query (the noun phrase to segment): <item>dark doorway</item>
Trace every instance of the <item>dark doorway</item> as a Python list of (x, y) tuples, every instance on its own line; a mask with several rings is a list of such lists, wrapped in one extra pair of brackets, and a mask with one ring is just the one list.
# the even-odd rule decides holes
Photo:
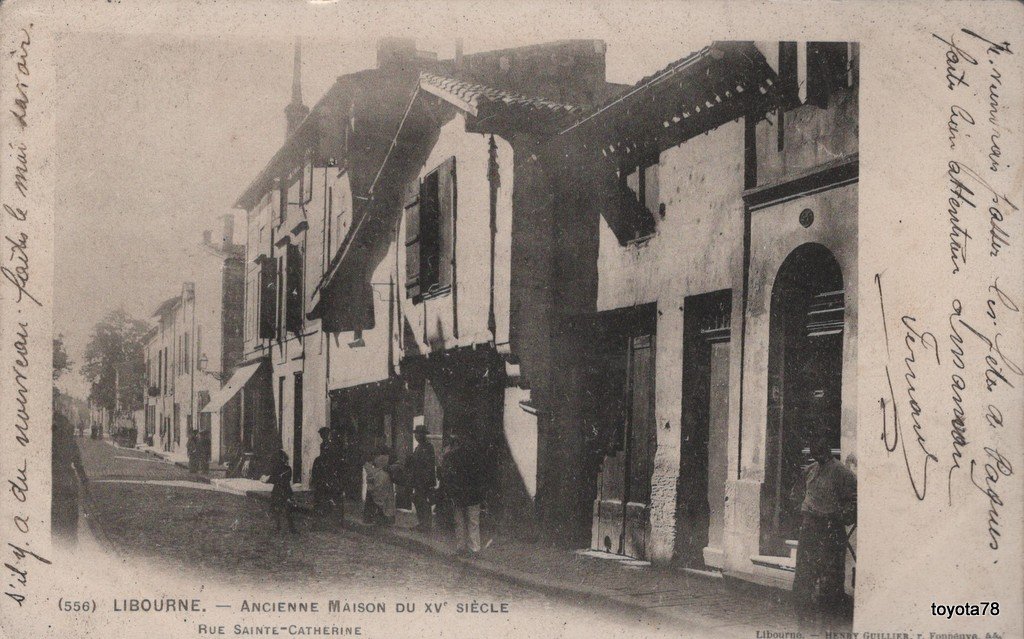
[(726, 500), (725, 487), (728, 475), (728, 427), (731, 318), (731, 289), (686, 298), (684, 302), (683, 387), (680, 452), (680, 469), (677, 485), (677, 530), (674, 555), (685, 564), (694, 567), (721, 567), (724, 556), (724, 513)]
[(294, 376), (293, 451), (293, 483), (301, 483), (302, 479), (302, 446), (303, 436), (302, 432), (303, 420), (303, 373), (297, 372)]
[(655, 403), (655, 360), (656, 346), (654, 309), (652, 304), (610, 317), (604, 333), (600, 338), (606, 342), (601, 350), (603, 374), (602, 392), (598, 394), (604, 402), (602, 419), (607, 435), (606, 448), (598, 480), (594, 541), (598, 549), (641, 559), (646, 558), (651, 484), (656, 446)]
[(795, 540), (798, 534), (799, 506), (790, 496), (804, 469), (810, 463), (808, 446), (817, 435), (827, 435), (834, 450), (840, 446), (842, 358), (845, 306), (843, 276), (838, 263), (829, 250), (820, 244), (808, 243), (797, 248), (787, 257), (776, 276), (771, 301), (768, 370), (768, 396), (765, 480), (762, 493), (761, 552), (767, 555), (789, 555), (786, 540)]
[(389, 447), (385, 425), (393, 420), (391, 395), (388, 387), (338, 389), (330, 393), (330, 421), (334, 435), (341, 444), (344, 458), (344, 467), (342, 471), (342, 481), (346, 496), (351, 499), (361, 499), (363, 484), (362, 468), (364, 463), (372, 458), (380, 449)]

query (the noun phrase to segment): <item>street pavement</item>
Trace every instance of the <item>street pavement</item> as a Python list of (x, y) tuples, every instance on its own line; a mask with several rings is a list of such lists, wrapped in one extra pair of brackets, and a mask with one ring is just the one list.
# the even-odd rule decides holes
[(102, 546), (143, 566), (147, 560), (180, 565), (186, 571), (238, 585), (270, 582), (290, 590), (322, 592), (326, 589), (386, 593), (393, 599), (412, 596), (442, 600), (512, 602), (516, 612), (528, 611), (530, 620), (564, 637), (567, 627), (600, 629), (605, 636), (754, 637), (759, 630), (794, 629), (788, 609), (772, 596), (728, 587), (722, 581), (684, 575), (677, 571), (642, 568), (503, 539), (486, 549), (478, 561), (450, 557), (450, 543), (439, 534), (429, 538), (399, 529), (385, 532), (357, 525), (353, 518), (344, 531), (302, 514), (297, 517), (300, 534), (276, 533), (265, 501), (219, 491), (205, 479), (147, 453), (113, 446), (109, 442), (79, 439), (89, 483), (85, 509)]

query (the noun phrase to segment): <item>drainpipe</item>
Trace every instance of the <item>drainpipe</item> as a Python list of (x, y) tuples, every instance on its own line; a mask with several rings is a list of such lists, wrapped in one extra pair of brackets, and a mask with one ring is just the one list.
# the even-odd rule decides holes
[(192, 312), (191, 342), (189, 349), (190, 395), (190, 415), (192, 419), (192, 429), (198, 431), (198, 417), (195, 412), (195, 377), (196, 357), (197, 353), (192, 352), (196, 350), (196, 295), (195, 286), (193, 283), (191, 304)]
[(491, 332), (493, 344), (497, 342), (495, 308), (494, 309), (495, 281), (496, 241), (497, 229), (496, 224), (498, 191), (500, 187), (500, 175), (497, 160), (497, 148), (493, 133), (489, 138), (488, 153), (489, 208), (490, 227), (489, 286), (488, 330)]

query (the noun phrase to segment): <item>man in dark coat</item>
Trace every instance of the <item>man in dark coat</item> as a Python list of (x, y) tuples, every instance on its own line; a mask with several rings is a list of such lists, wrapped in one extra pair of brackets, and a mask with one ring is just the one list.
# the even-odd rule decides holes
[(211, 435), (209, 430), (202, 429), (198, 432), (197, 451), (198, 460), (197, 465), (199, 472), (208, 473), (210, 469), (210, 465), (212, 449)]
[(341, 486), (341, 456), (337, 451), (339, 444), (331, 435), (331, 429), (326, 427), (318, 430), (321, 437), (321, 453), (313, 462), (313, 466), (309, 474), (309, 484), (313, 491), (313, 507), (316, 513), (325, 517), (334, 514), (334, 519), (340, 526), (344, 527), (345, 519), (345, 504)]
[(816, 613), (813, 597), (816, 585), (819, 593), (817, 607), (827, 613), (838, 613), (845, 602), (844, 582), (845, 578), (846, 526), (856, 523), (856, 496), (857, 482), (855, 474), (833, 456), (827, 439), (819, 437), (811, 444), (811, 454), (815, 461), (805, 471), (801, 509), (802, 520), (800, 528), (795, 575), (792, 594), (799, 618), (804, 622)]
[(188, 459), (188, 467), (190, 473), (197, 473), (199, 469), (199, 457), (198, 453), (199, 445), (199, 438), (198, 433), (195, 429), (188, 431), (188, 438), (186, 446), (186, 450)]
[(464, 443), (461, 436), (452, 433), (441, 466), (441, 487), (445, 498), (449, 500), (454, 511), (457, 539), (457, 553), (474, 555), (481, 550), (479, 522), (484, 482), (482, 465), (472, 449)]
[(290, 533), (298, 533), (294, 523), (292, 511), (293, 492), (291, 484), (292, 476), (292, 470), (288, 462), (288, 454), (283, 450), (279, 450), (276, 460), (272, 468), (269, 480), (273, 487), (271, 493), (271, 510), (275, 523), (275, 531), (280, 533), (282, 520), (286, 519)]
[(421, 532), (430, 532), (432, 528), (432, 510), (431, 501), (437, 482), (435, 449), (427, 438), (429, 432), (425, 425), (420, 424), (414, 427), (414, 434), (417, 446), (409, 458), (406, 467), (408, 479), (413, 490), (413, 500), (418, 522), (416, 529)]
[(79, 480), (84, 487), (88, 483), (71, 422), (58, 409), (55, 401), (53, 416), (51, 452), (52, 490), (51, 515), (51, 535), (60, 543), (73, 544), (77, 542), (79, 510)]

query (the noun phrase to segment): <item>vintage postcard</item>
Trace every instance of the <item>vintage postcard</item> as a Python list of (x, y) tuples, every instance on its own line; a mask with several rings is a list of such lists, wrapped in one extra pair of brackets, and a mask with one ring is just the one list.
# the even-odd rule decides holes
[(0, 561), (0, 637), (189, 637), (672, 637), (764, 639), (1013, 639), (1024, 637), (1024, 4), (1005, 2), (616, 2), (79, 1), (13, 0), (0, 5)]

